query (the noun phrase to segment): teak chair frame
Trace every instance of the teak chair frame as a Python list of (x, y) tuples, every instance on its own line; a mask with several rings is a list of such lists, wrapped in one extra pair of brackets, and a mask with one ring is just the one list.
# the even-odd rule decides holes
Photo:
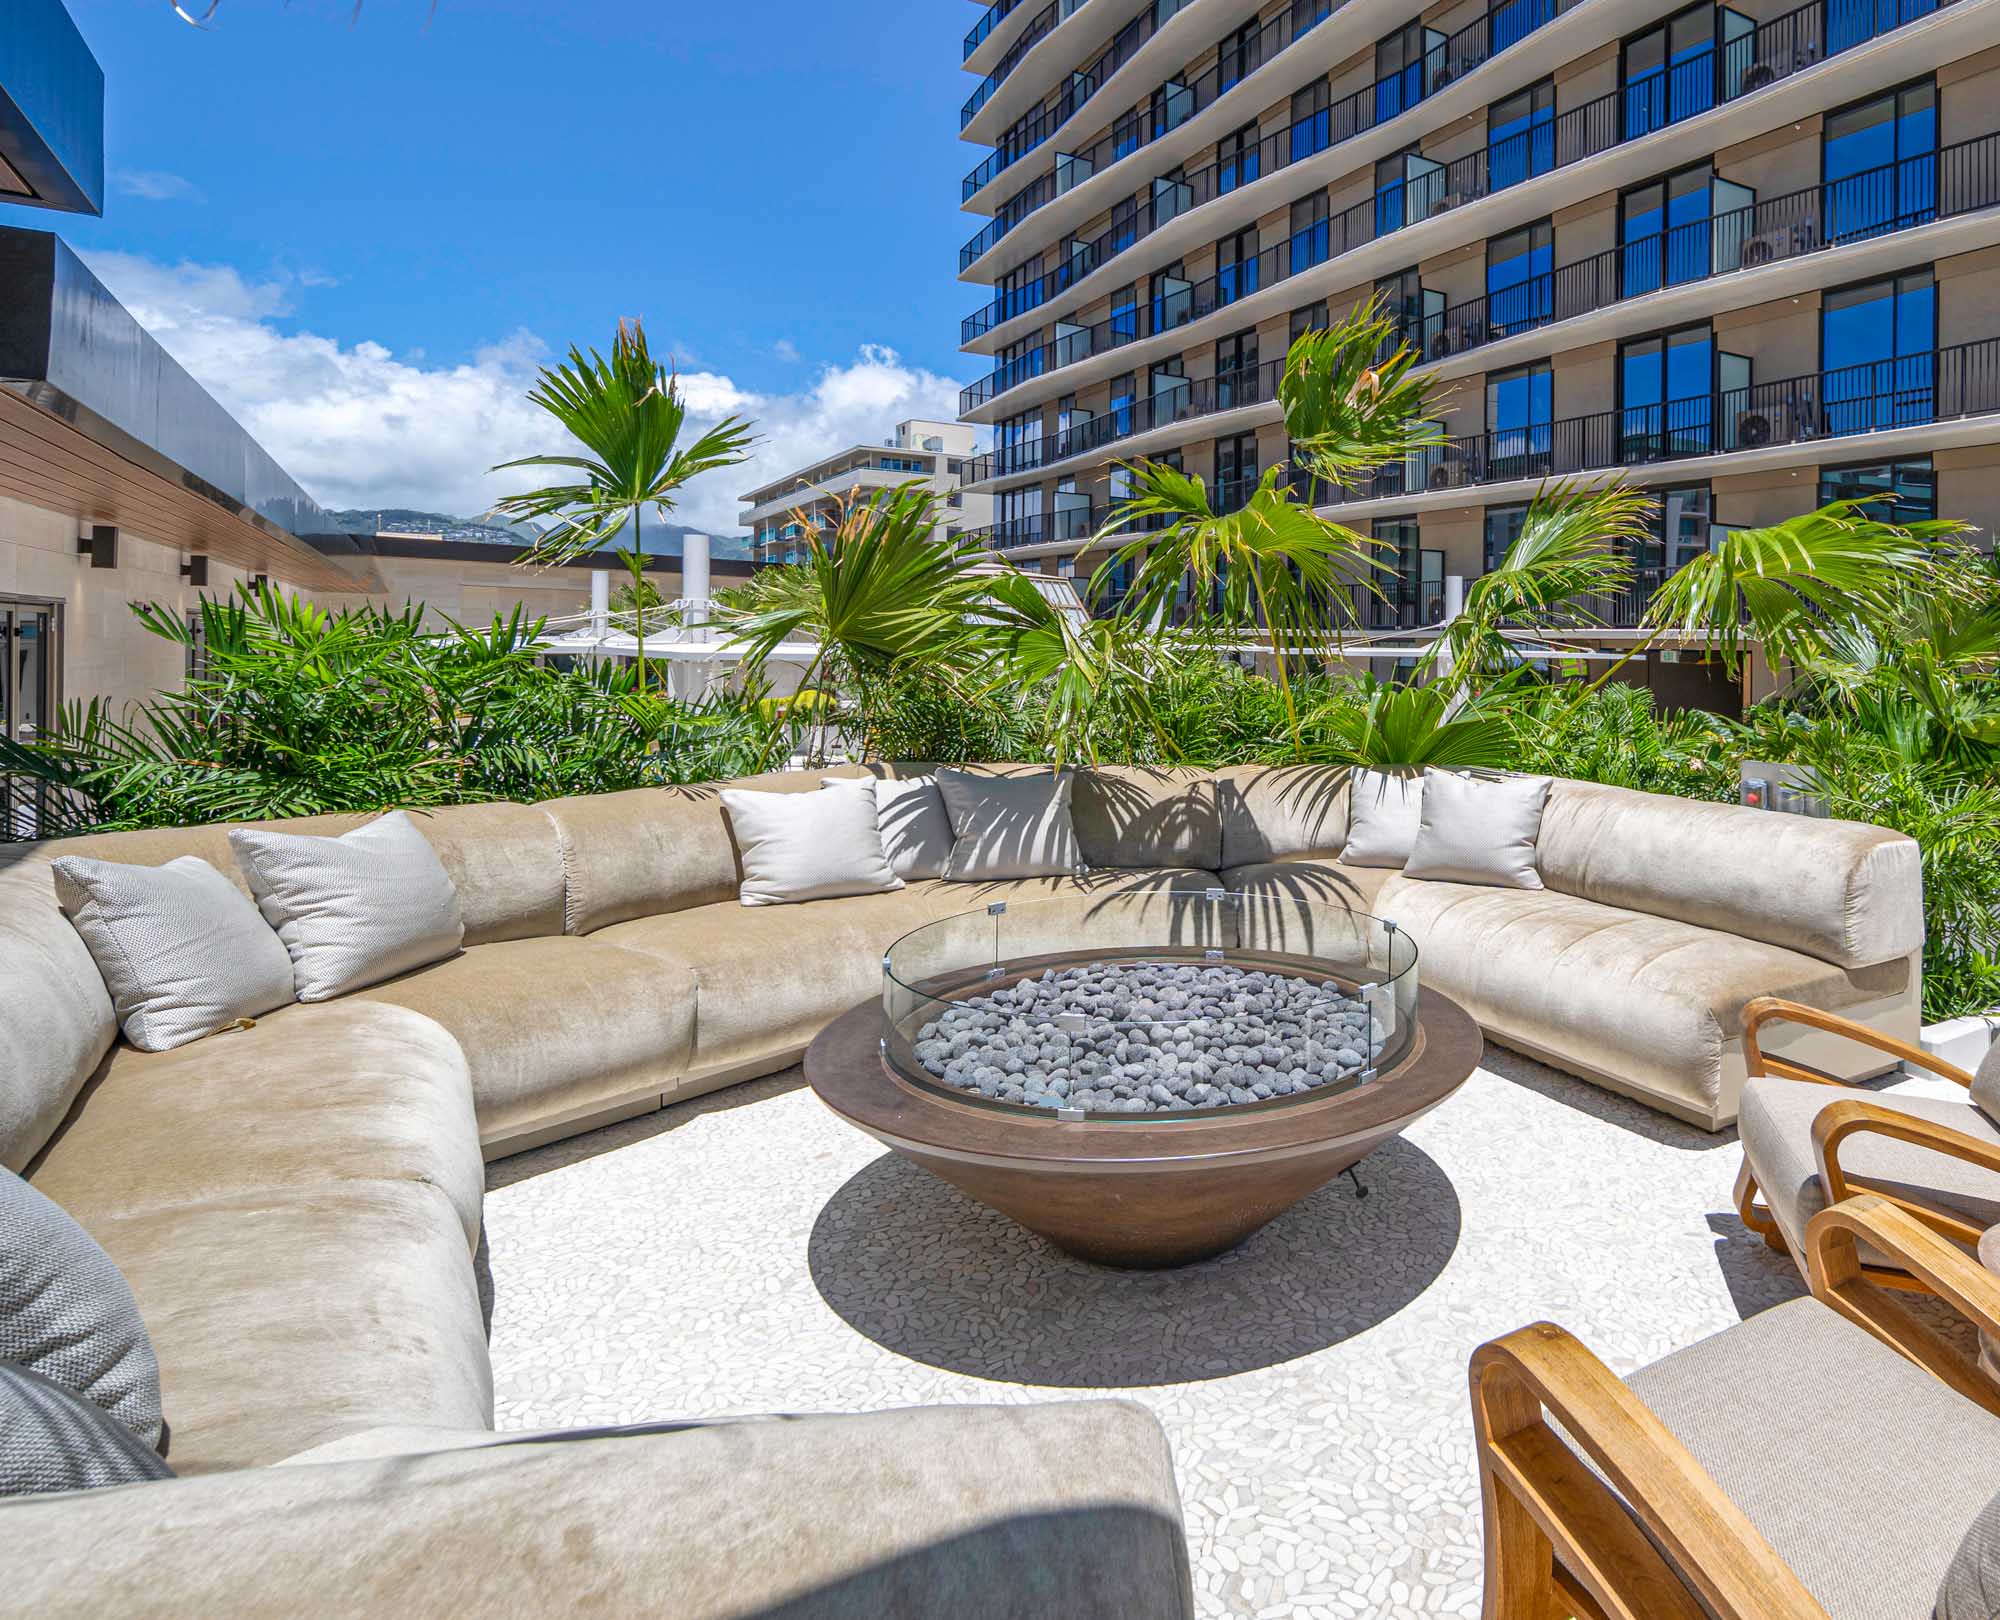
[[(1470, 1360), (1470, 1384), (1485, 1526), (1484, 1620), (1828, 1620), (1824, 1611), (1791, 1570), (1677, 1439), (1618, 1376), (1563, 1328), (1543, 1321), (1481, 1346)], [(2000, 1395), (1965, 1357), (1868, 1277), (1858, 1259), (1860, 1242), (1895, 1255), (1978, 1327), (2000, 1335), (2000, 1279), (1893, 1203), (1864, 1193), (1814, 1217), (1807, 1241), (1814, 1295), (1968, 1398), (2000, 1414)]]
[[(1919, 1200), (1847, 1173), (1839, 1158), (1841, 1144), (1858, 1135), (1872, 1134), (1912, 1143), (2000, 1173), (2000, 1148), (1963, 1132), (1888, 1108), (1863, 1093), (1832, 1104), (1820, 1112), (1813, 1125), (1814, 1153), (1829, 1207), (1859, 1192), (1870, 1192), (1902, 1209), (1936, 1233), (1968, 1248), (1976, 1246), (1985, 1229), (1944, 1207)], [(1795, 1079), (1854, 1092), (1847, 1082), (1796, 1061), (1764, 1053), (1759, 1038), (1764, 1026), (1781, 1022), (1801, 1024), (1847, 1038), (1969, 1089), (1973, 1082), (1972, 1074), (1920, 1048), (1843, 1017), (1776, 997), (1761, 997), (1749, 1003), (1743, 1016), (1747, 1075)], [(1739, 1217), (1773, 1249), (1788, 1254), (1791, 1249), (1771, 1211), (1757, 1202), (1759, 1191), (1746, 1157), (1736, 1181), (1734, 1197)], [(1865, 1264), (1862, 1273), (1871, 1281), (1886, 1288), (1928, 1291), (1914, 1273)], [(1793, 1255), (1804, 1271), (1805, 1261)]]

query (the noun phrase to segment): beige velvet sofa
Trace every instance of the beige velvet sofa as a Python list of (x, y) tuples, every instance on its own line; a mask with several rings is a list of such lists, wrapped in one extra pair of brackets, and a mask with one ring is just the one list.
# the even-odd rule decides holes
[[(240, 881), (220, 826), (0, 848), (0, 1155), (79, 1218), (126, 1273), (156, 1343), (177, 1471), (228, 1478), (140, 1487), (103, 1501), (0, 1507), (0, 1581), (45, 1595), (46, 1612), (171, 1609), (155, 1558), (182, 1531), (240, 1554), (360, 1578), (370, 1536), (418, 1561), (428, 1512), (446, 1540), (477, 1518), (482, 1559), (497, 1522), (540, 1518), (549, 1473), (579, 1472), (559, 1493), (584, 1543), (547, 1541), (544, 1523), (522, 1526), (516, 1574), (527, 1582), (540, 1559), (588, 1567), (592, 1516), (606, 1513), (607, 1612), (630, 1612), (668, 1576), (615, 1496), (652, 1493), (661, 1537), (720, 1514), (685, 1434), (489, 1447), (466, 1459), (383, 1462), (384, 1453), (441, 1451), (436, 1431), (490, 1440), (491, 1377), (474, 1268), (486, 1159), (790, 1065), (830, 1017), (880, 990), (883, 949), (919, 923), (1008, 899), (1228, 889), (1249, 898), (1295, 897), (1392, 916), (1418, 940), (1423, 983), (1460, 999), (1493, 1037), (1713, 1130), (1733, 1119), (1742, 1079), (1740, 1010), (1754, 995), (1779, 994), (1909, 1035), (1916, 1031), (1921, 912), (1916, 846), (1884, 831), (1557, 782), (1540, 835), (1541, 892), (1482, 889), (1343, 865), (1347, 774), (1332, 769), (1247, 767), (1220, 771), (1084, 771), (1073, 798), (1086, 875), (995, 884), (914, 883), (892, 893), (790, 906), (741, 907), (737, 853), (715, 788), (668, 789), (442, 809), (417, 818), (461, 892), (467, 932), (462, 955), (332, 1003), (284, 1008), (251, 1027), (158, 1055), (123, 1045), (91, 957), (56, 905), (48, 862), (60, 852), (151, 864), (194, 853)], [(925, 1506), (887, 1519), (856, 1565), (838, 1541), (767, 1542), (715, 1566), (714, 1608), (681, 1601), (656, 1612), (758, 1614), (755, 1600), (727, 1608), (730, 1580), (833, 1591), (865, 1569), (935, 1567), (916, 1544), (931, 1532), (961, 1541), (996, 1514), (1059, 1526), (1098, 1511), (1175, 1551), (1111, 1564), (1153, 1573), (1102, 1613), (1180, 1613), (1188, 1584), (1165, 1442), (1144, 1414), (1114, 1406), (989, 1447), (974, 1414), (926, 1411), (897, 1421), (968, 1472), (955, 1493), (924, 1470), (881, 1480), (860, 1419), (777, 1426), (734, 1442), (775, 1475), (795, 1434), (853, 1435), (856, 1456), (801, 1478), (837, 1493), (839, 1515), (872, 1489)], [(786, 773), (742, 784), (780, 793), (816, 787), (818, 773)], [(263, 1472), (311, 1452), (322, 1487)], [(1094, 1446), (1095, 1496), (1063, 1485)], [(293, 831), (339, 833), (364, 816), (287, 822)], [(1851, 1050), (1817, 1051), (1808, 1031), (1788, 1056), (1853, 1061)], [(773, 1613), (928, 1613), (891, 1605)], [(1060, 1551), (1026, 1560), (1061, 1575)]]

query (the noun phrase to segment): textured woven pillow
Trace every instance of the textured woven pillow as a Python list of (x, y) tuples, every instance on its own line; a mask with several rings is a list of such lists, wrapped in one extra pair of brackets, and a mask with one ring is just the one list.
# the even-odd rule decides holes
[(725, 788), (721, 794), (744, 867), (738, 898), (746, 906), (781, 904), (902, 889), (885, 853), (879, 827), (873, 779), (840, 780), (817, 791), (794, 794)]
[(1995, 1040), (1976, 1069), (1970, 1090), (1971, 1100), (1996, 1122), (2000, 1124), (2000, 1040)]
[(1356, 767), (1351, 775), (1349, 830), (1339, 861), (1350, 866), (1400, 867), (1408, 860), (1420, 825), (1424, 787), (1423, 777)]
[(64, 855), (52, 862), (54, 886), (60, 905), (88, 947), (109, 991), (125, 1037), (134, 1047), (151, 1052), (170, 1050), (292, 1001), (294, 974), (285, 947), (251, 902), (216, 867), (196, 856), (184, 856), (154, 868)]
[(1405, 878), (1538, 890), (1544, 887), (1535, 862), (1539, 831), (1551, 783), (1547, 777), (1515, 777), (1485, 780), (1427, 771), (1421, 797), (1420, 827), (1404, 869)]
[(163, 1432), (158, 1364), (131, 1290), (110, 1257), (68, 1213), (11, 1171), (0, 1169), (0, 1361), (15, 1363), (103, 1409), (146, 1445), (157, 1448)]
[[(907, 882), (943, 878), (953, 846), (952, 827), (935, 776), (900, 779), (876, 778), (874, 784), (877, 819), (885, 854), (896, 876)], [(836, 786), (849, 778), (822, 778), (826, 786)]]
[(945, 876), (951, 881), (972, 882), (1075, 875), (1083, 866), (1070, 809), (1074, 773), (1050, 771), (1003, 777), (949, 769), (936, 773), (955, 839)]
[(27, 1368), (0, 1360), (0, 1497), (82, 1490), (172, 1477), (172, 1472), (160, 1455), (97, 1405)]
[(231, 829), (229, 841), (258, 904), (290, 955), (298, 1000), (324, 1001), (456, 954), (465, 934), (456, 888), (430, 845), (407, 815), (399, 810), (339, 837), (320, 837), (254, 829)]
[(1991, 1620), (2000, 1613), (2000, 1495), (1996, 1495), (1976, 1516), (1947, 1569), (1936, 1598), (1934, 1620)]

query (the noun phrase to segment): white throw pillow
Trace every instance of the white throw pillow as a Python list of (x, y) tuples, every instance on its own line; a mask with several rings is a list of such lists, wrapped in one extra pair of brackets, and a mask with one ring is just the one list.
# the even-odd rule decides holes
[(1072, 771), (1044, 771), (1012, 776), (997, 776), (958, 770), (939, 770), (937, 779), (955, 836), (946, 876), (950, 881), (973, 882), (1076, 875), (1083, 865), (1071, 814)]
[(58, 902), (87, 945), (111, 995), (125, 1037), (135, 1048), (152, 1053), (176, 1048), (293, 1001), (293, 970), (286, 948), (252, 903), (209, 861), (188, 855), (154, 868), (64, 855), (51, 863)]
[[(951, 825), (935, 776), (898, 779), (874, 778), (874, 790), (877, 819), (885, 854), (896, 876), (906, 882), (943, 878), (954, 842)], [(836, 786), (855, 779), (823, 777), (825, 786)]]
[(1535, 863), (1538, 835), (1551, 782), (1547, 777), (1472, 778), (1427, 771), (1422, 796), (1421, 824), (1404, 873), (1406, 878), (1540, 890), (1544, 885)]
[(1419, 829), (1424, 789), (1424, 777), (1356, 767), (1351, 774), (1349, 832), (1339, 859), (1345, 865), (1400, 868), (1408, 860)]
[(465, 933), (456, 889), (435, 852), (407, 814), (398, 810), (337, 838), (252, 829), (231, 829), (228, 839), (258, 904), (290, 955), (298, 1000), (322, 1002), (457, 954)]
[(744, 875), (738, 896), (745, 906), (781, 904), (897, 890), (904, 885), (889, 864), (879, 827), (873, 779), (842, 780), (810, 793), (782, 793), (726, 788), (721, 794), (741, 856)]

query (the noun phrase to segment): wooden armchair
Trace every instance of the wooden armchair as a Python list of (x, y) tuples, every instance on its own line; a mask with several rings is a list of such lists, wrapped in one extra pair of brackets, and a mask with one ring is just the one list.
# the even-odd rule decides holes
[(1863, 1194), (1817, 1216), (1807, 1238), (1814, 1294), (1763, 1313), (1622, 1380), (1561, 1327), (1540, 1322), (1480, 1347), (1469, 1364), (1473, 1414), (1484, 1505), (1487, 1620), (1897, 1620), (1923, 1620), (1972, 1523), (2000, 1500), (2000, 1396), (1957, 1351), (1863, 1273), (1859, 1244), (1888, 1253), (1976, 1324), (2000, 1332), (2000, 1279), (1887, 1200)]
[[(1983, 1080), (1916, 1047), (1834, 1014), (1775, 998), (1759, 998), (1746, 1008), (1744, 1022), (1748, 1076), (1738, 1127), (1745, 1155), (1734, 1193), (1744, 1223), (1806, 1270), (1801, 1238), (1816, 1212), (1862, 1190), (1876, 1192), (1943, 1236), (1970, 1247), (2000, 1219), (2000, 1122), (1986, 1111)], [(1969, 1089), (1964, 1103), (1860, 1091), (1814, 1068), (1763, 1052), (1759, 1032), (1777, 1021), (1802, 1024), (1849, 1039)], [(1891, 1287), (1920, 1288), (1914, 1275), (1865, 1250), (1863, 1268), (1873, 1280)], [(1848, 1095), (1829, 1104), (1817, 1088), (1836, 1087)]]

